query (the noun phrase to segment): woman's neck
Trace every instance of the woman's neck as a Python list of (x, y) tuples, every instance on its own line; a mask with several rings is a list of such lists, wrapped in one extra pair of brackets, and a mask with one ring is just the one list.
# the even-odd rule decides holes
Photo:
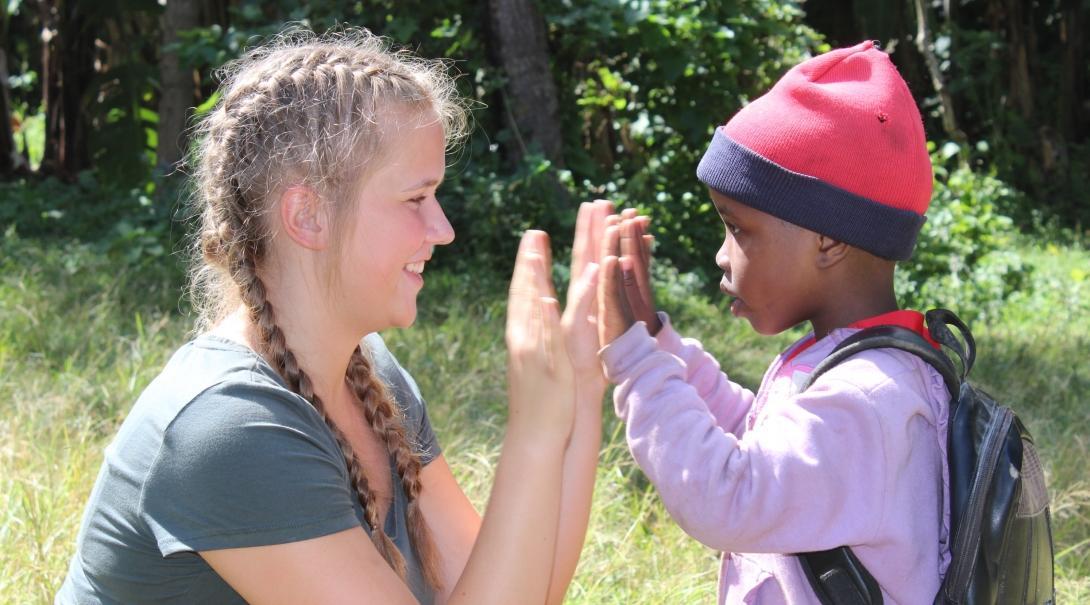
[[(338, 399), (344, 384), (344, 379), (350, 358), (360, 339), (329, 324), (329, 316), (319, 309), (312, 313), (277, 313), (276, 322), (283, 334), (288, 347), (294, 355), (299, 366), (306, 372), (316, 392), (328, 405)], [(251, 320), (247, 308), (240, 306), (214, 327), (211, 332), (218, 336), (242, 343), (261, 355), (272, 365), (272, 360), (265, 354), (259, 327)], [(289, 300), (278, 300), (274, 305), (274, 309), (307, 309)]]

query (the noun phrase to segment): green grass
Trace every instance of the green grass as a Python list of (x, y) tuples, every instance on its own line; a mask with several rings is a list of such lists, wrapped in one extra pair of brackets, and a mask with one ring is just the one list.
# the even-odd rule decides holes
[[(21, 240), (11, 235), (0, 241), (0, 547), (0, 603), (49, 603), (64, 575), (85, 502), (99, 466), (103, 450), (134, 399), (186, 337), (189, 326), (179, 310), (177, 274), (173, 269), (120, 270), (93, 247)], [(1057, 581), (1060, 603), (1088, 602), (1090, 593), (1090, 409), (1081, 399), (1090, 388), (1090, 280), (1086, 275), (1090, 254), (1083, 246), (1025, 246), (1019, 251), (1038, 266), (1030, 288), (1016, 296), (1001, 317), (989, 325), (974, 325), (980, 356), (974, 379), (1020, 412), (1035, 435), (1048, 470), (1057, 554)], [(420, 383), (445, 452), (465, 490), (479, 507), (485, 503), (504, 422), (503, 279), (432, 272), (421, 300), (421, 317), (415, 327), (386, 334), (391, 347)], [(685, 536), (669, 518), (648, 483), (628, 457), (619, 423), (608, 413), (591, 526), (582, 560), (569, 594), (570, 603), (705, 603), (714, 601), (718, 555)], [(665, 302), (682, 332), (701, 338), (737, 380), (753, 387), (769, 359), (797, 333), (764, 339), (723, 313), (717, 303), (696, 297)]]

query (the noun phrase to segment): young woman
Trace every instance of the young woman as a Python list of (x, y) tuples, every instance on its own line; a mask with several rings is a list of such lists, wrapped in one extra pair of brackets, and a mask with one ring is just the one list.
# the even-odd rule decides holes
[(441, 65), (393, 52), (365, 31), (334, 36), (284, 35), (228, 66), (217, 106), (203, 121), (195, 157), (201, 230), (197, 239), (192, 289), (201, 312), (200, 335), (182, 347), (140, 397), (110, 446), (86, 510), (77, 548), (57, 603), (183, 602), (320, 603), (559, 603), (572, 576), (585, 533), (600, 436), (600, 402), (605, 386), (595, 354), (598, 338), (587, 318), (593, 306), (597, 266), (591, 262), (608, 203), (585, 204), (581, 211), (568, 311), (562, 319), (549, 277), (548, 239), (538, 231), (523, 236), (511, 286), (507, 323), (509, 420), (488, 508), (482, 520), (459, 488), (436, 442), (416, 386), (374, 333), (414, 322), (424, 267), (435, 249), (455, 236), (435, 195), (444, 175), (446, 148), (464, 132), (464, 112)]

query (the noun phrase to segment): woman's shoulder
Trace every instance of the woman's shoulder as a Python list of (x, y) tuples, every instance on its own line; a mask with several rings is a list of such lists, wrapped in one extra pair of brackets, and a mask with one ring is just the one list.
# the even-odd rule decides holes
[(256, 427), (274, 425), (321, 434), (324, 421), (307, 401), (287, 388), (280, 377), (255, 353), (243, 345), (223, 338), (205, 334), (190, 341), (177, 350), (161, 372), (140, 395), (118, 433), (115, 443), (117, 447), (135, 449), (139, 443), (158, 448), (160, 443), (168, 439), (197, 448), (268, 431), (254, 431)]

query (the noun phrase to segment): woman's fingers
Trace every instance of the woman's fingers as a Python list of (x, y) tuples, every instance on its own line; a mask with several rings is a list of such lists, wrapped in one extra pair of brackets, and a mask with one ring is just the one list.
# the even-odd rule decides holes
[(601, 239), (606, 217), (612, 213), (612, 203), (607, 200), (596, 200), (581, 204), (578, 212), (572, 251), (571, 283), (577, 282), (588, 264), (598, 262), (600, 257)]
[(589, 263), (579, 281), (570, 287), (568, 305), (561, 320), (566, 339), (568, 351), (572, 364), (581, 384), (589, 387), (592, 381), (601, 379), (601, 369), (597, 354), (599, 347), (599, 335), (597, 329), (597, 291), (600, 266), (595, 263)]
[(539, 311), (537, 302), (540, 297), (547, 296), (555, 298), (549, 274), (548, 258), (545, 254), (548, 250), (548, 237), (543, 231), (528, 231), (523, 234), (516, 258), (510, 287), (507, 314), (507, 337), (509, 346), (519, 345), (528, 336), (525, 329), (534, 324), (535, 314)]

